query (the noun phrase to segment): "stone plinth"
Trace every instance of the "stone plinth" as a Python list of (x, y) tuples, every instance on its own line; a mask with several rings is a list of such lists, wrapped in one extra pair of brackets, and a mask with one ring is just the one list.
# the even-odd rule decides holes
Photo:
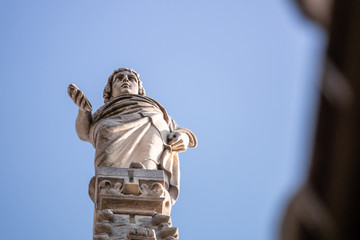
[(163, 170), (151, 170), (128, 168), (98, 167), (96, 176), (91, 181), (89, 187), (89, 194), (95, 205), (94, 228), (94, 239), (122, 239), (127, 240), (138, 239), (149, 240), (164, 239), (169, 240), (178, 238), (178, 229), (171, 226), (171, 220), (170, 216), (171, 206), (169, 194), (167, 190), (168, 184)]

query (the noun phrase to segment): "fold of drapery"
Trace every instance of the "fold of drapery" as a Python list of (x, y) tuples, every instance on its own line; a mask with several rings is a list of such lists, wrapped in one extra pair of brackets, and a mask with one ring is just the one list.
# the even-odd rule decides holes
[(91, 141), (96, 150), (95, 157), (95, 169), (99, 166), (105, 166), (121, 168), (128, 168), (132, 161), (142, 162), (151, 160), (157, 164), (158, 168), (165, 171), (170, 186), (167, 186), (173, 205), (178, 197), (180, 184), (180, 177), (178, 153), (172, 151), (171, 146), (167, 144), (167, 137), (171, 131), (178, 130), (184, 132), (188, 135), (190, 140), (189, 147), (196, 147), (196, 137), (190, 130), (183, 128), (179, 128), (159, 103), (148, 97), (130, 94), (123, 94), (118, 97), (112, 99), (107, 103), (98, 109), (93, 115), (93, 124), (90, 133)]

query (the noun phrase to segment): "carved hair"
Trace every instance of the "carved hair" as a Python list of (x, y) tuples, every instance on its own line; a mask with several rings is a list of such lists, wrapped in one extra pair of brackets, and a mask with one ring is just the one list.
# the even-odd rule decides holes
[(107, 85), (105, 87), (103, 93), (104, 103), (106, 103), (109, 101), (110, 101), (112, 94), (112, 89), (113, 79), (114, 75), (120, 72), (126, 72), (126, 71), (130, 72), (134, 74), (138, 81), (138, 87), (139, 91), (138, 94), (144, 96), (145, 96), (145, 90), (142, 85), (142, 83), (139, 77), (139, 74), (133, 70), (128, 68), (120, 68), (116, 70), (112, 73), (112, 74), (108, 79)]

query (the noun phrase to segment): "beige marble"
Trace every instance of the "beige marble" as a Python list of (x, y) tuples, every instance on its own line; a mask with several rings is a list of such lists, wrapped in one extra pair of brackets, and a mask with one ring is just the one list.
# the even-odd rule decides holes
[(94, 239), (155, 239), (159, 240), (162, 239), (178, 239), (178, 228), (172, 227), (170, 213), (171, 207), (169, 194), (164, 188), (166, 182), (163, 170), (152, 170), (129, 168), (98, 167), (97, 174), (90, 183), (89, 188), (89, 192), (95, 204), (94, 229)]
[(79, 108), (76, 124), (76, 131), (80, 139), (91, 143), (95, 149), (95, 176), (89, 183), (89, 194), (95, 205), (94, 228), (94, 239), (138, 239), (149, 240), (162, 239), (167, 240), (178, 239), (178, 229), (171, 226), (170, 212), (172, 206), (178, 198), (180, 183), (179, 158), (178, 153), (197, 146), (197, 139), (194, 133), (188, 129), (179, 127), (160, 103), (146, 95), (138, 74), (132, 69), (120, 68), (109, 77), (103, 92), (104, 105), (92, 114), (92, 105), (83, 92), (75, 84), (70, 84), (68, 88), (68, 94)]
[(197, 139), (193, 132), (185, 128), (180, 128), (176, 123), (167, 113), (163, 106), (153, 99), (145, 96), (145, 91), (137, 73), (133, 69), (121, 68), (113, 72), (109, 78), (105, 87), (103, 96), (105, 104), (92, 114), (92, 106), (82, 91), (72, 84), (68, 87), (68, 94), (74, 102), (79, 108), (78, 115), (76, 121), (76, 130), (80, 139), (91, 143), (96, 150), (95, 157), (95, 169), (100, 166), (114, 167), (119, 168), (127, 168), (134, 162), (144, 169), (164, 170), (169, 183), (166, 187), (174, 205), (179, 193), (180, 178), (178, 153), (184, 151), (189, 147), (195, 147), (197, 144)]

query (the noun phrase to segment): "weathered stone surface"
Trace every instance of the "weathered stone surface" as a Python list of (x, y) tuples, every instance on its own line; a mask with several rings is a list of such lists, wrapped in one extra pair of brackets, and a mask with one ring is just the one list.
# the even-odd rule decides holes
[[(170, 197), (164, 187), (165, 183), (164, 175), (163, 171), (157, 170), (129, 169), (120, 169), (108, 167), (99, 167), (94, 180), (95, 185), (89, 186), (96, 188), (92, 191), (96, 194), (93, 197), (95, 204), (94, 239), (125, 239), (129, 240), (136, 239), (150, 240), (163, 239), (178, 239), (178, 229), (171, 226), (170, 208), (171, 210)], [(142, 190), (144, 186), (161, 186), (156, 194), (154, 195)], [(131, 184), (136, 181), (138, 190), (134, 188), (131, 192), (124, 192), (127, 184)], [(113, 188), (117, 185), (121, 187)]]
[[(178, 229), (171, 226), (171, 219), (169, 215), (171, 210), (170, 197), (164, 187), (165, 183), (164, 175), (163, 171), (159, 170), (129, 169), (122, 169), (107, 167), (99, 167), (97, 170), (97, 176), (95, 176), (95, 186), (89, 185), (95, 188), (94, 195), (96, 213), (94, 227), (94, 239), (164, 239), (170, 237), (176, 238), (178, 235)], [(135, 187), (129, 192), (124, 192), (128, 183), (131, 185), (136, 183)], [(148, 186), (146, 191), (143, 190), (144, 186)], [(156, 185), (156, 190), (151, 189)], [(116, 185), (121, 186), (113, 189)], [(151, 193), (155, 190), (156, 194)]]
[[(163, 170), (126, 169), (107, 167), (99, 167), (97, 170), (97, 176), (90, 183), (89, 188), (96, 188), (88, 191), (94, 193), (95, 196), (91, 196), (95, 203), (95, 205), (98, 210), (111, 209), (111, 211), (120, 214), (147, 215), (151, 216), (158, 213), (169, 215), (171, 210), (171, 199), (165, 187), (167, 184), (165, 180), (165, 176)], [(91, 185), (95, 182), (95, 186)]]
[[(124, 68), (120, 68), (113, 73), (109, 78), (104, 90), (104, 100), (105, 104), (101, 107), (93, 114), (91, 112), (92, 108), (90, 103), (82, 91), (72, 84), (68, 87), (68, 94), (79, 108), (78, 115), (76, 121), (76, 130), (80, 139), (92, 143), (96, 150), (95, 157), (95, 168), (100, 167), (129, 168), (142, 168), (152, 170), (164, 170), (168, 185), (165, 186), (170, 195), (172, 204), (174, 204), (179, 194), (180, 178), (178, 153), (184, 151), (189, 147), (194, 147), (198, 144), (196, 137), (189, 129), (181, 128), (171, 118), (161, 104), (150, 98), (145, 96), (145, 91), (137, 73), (130, 69)], [(133, 189), (139, 189), (135, 186), (128, 185), (130, 193)]]
[(81, 140), (91, 142), (95, 149), (95, 177), (91, 179), (89, 186), (89, 195), (95, 205), (94, 228), (94, 239), (118, 239), (169, 240), (178, 238), (178, 229), (171, 226), (170, 211), (179, 194), (180, 178), (178, 153), (184, 151), (189, 147), (195, 147), (197, 143), (196, 136), (188, 129), (180, 128), (159, 103), (145, 95), (145, 91), (137, 73), (131, 69), (120, 68), (110, 76), (104, 90), (104, 105), (92, 114), (92, 106), (82, 91), (72, 84), (68, 87), (68, 94), (79, 108), (76, 124), (76, 131)]

